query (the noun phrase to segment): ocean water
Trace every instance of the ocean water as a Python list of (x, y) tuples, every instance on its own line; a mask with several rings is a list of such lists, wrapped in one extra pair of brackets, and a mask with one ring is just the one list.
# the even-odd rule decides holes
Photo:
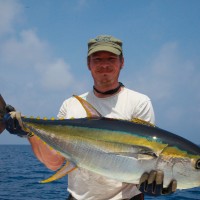
[[(57, 181), (50, 183), (44, 184), (40, 184), (39, 181), (44, 179), (52, 175), (52, 171), (49, 170), (45, 167), (35, 158), (29, 145), (0, 145), (0, 200), (49, 200), (53, 199), (60, 200), (64, 200), (68, 197), (67, 188), (67, 177), (63, 177), (63, 178)], [(161, 200), (178, 200), (200, 200), (200, 188), (194, 188), (194, 189), (178, 191), (172, 195), (156, 197), (152, 197), (146, 196), (145, 199), (150, 200), (156, 199)]]

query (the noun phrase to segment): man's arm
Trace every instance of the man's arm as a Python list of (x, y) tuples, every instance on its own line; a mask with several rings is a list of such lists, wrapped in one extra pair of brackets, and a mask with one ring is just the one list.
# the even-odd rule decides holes
[(59, 154), (53, 149), (48, 145), (46, 144), (36, 136), (35, 136), (28, 138), (28, 139), (32, 147), (32, 149), (34, 153), (37, 158), (41, 162), (48, 168), (52, 170), (56, 170), (61, 167), (61, 166), (65, 160), (65, 158)]
[(15, 111), (15, 108), (9, 105), (7, 105), (6, 108), (7, 113), (4, 117), (4, 121), (6, 126), (7, 131), (8, 131), (12, 134), (27, 138), (30, 143), (32, 147), (32, 149), (35, 155), (38, 159), (40, 161), (48, 168), (52, 170), (57, 170), (63, 163), (65, 159), (64, 157), (57, 153), (54, 149), (50, 148), (50, 146), (46, 144), (36, 136), (33, 136), (25, 130), (24, 131), (23, 124), (23, 123), (21, 119), (21, 113)]

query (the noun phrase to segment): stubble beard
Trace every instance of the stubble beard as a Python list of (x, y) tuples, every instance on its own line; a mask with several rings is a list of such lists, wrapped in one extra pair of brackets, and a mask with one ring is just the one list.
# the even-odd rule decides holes
[(104, 74), (102, 78), (99, 80), (95, 80), (94, 78), (94, 82), (95, 86), (103, 88), (106, 88), (111, 86), (116, 82), (118, 82), (119, 72), (118, 74), (114, 74), (113, 77), (110, 78), (107, 74)]

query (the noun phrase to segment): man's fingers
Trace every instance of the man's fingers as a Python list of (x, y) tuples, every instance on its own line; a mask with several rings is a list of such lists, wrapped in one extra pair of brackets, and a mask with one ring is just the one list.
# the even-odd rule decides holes
[(156, 171), (154, 170), (149, 173), (145, 173), (141, 176), (140, 183), (140, 188), (139, 188), (141, 192), (148, 195), (152, 195), (157, 196), (163, 194), (170, 194), (176, 191), (177, 187), (177, 181), (175, 180), (171, 181), (171, 182), (167, 188), (163, 188), (163, 185), (164, 175), (163, 171), (158, 170)]
[(10, 112), (10, 115), (13, 120), (14, 118), (14, 124), (15, 122), (14, 127), (15, 129), (17, 125), (16, 126), (16, 121), (15, 121), (16, 119), (18, 123), (21, 128), (23, 129), (23, 123), (21, 119), (21, 113), (19, 112), (14, 111)]
[(23, 129), (23, 123), (21, 117), (21, 113), (20, 112), (16, 112), (16, 119), (17, 119), (19, 124), (22, 129)]
[(177, 182), (178, 181), (175, 180), (171, 181), (171, 182), (167, 188), (163, 188), (162, 194), (167, 194), (174, 193), (176, 191), (177, 187)]
[(147, 192), (154, 195), (158, 195), (162, 194), (163, 184), (162, 185), (163, 181), (163, 178), (164, 176), (162, 171), (151, 171), (149, 175), (147, 188)]
[(151, 171), (149, 175), (147, 187), (146, 189), (147, 193), (152, 193), (153, 195), (155, 188), (155, 183), (156, 175), (156, 171)]
[(163, 183), (164, 175), (163, 171), (158, 170), (157, 172), (156, 170), (156, 180), (155, 178), (156, 184), (162, 184)]
[(148, 182), (148, 184), (151, 184), (155, 181), (156, 177), (156, 171), (151, 171), (149, 175)]
[(153, 189), (154, 194), (158, 195), (162, 194), (163, 187), (163, 183), (164, 175), (163, 171), (157, 170), (159, 171), (156, 171), (155, 185), (154, 190)]
[(175, 192), (177, 189), (177, 182), (178, 181), (174, 180), (172, 182), (172, 188), (171, 186), (172, 190), (170, 191)]
[(148, 180), (149, 174), (145, 172), (141, 177), (140, 180), (140, 184)]
[(155, 171), (154, 170), (149, 173), (144, 173), (141, 178), (140, 181), (140, 191), (147, 194), (152, 195), (160, 195), (162, 194), (163, 186), (163, 182), (164, 174), (161, 170)]
[(145, 193), (147, 188), (147, 184), (149, 175), (148, 173), (145, 173), (141, 176), (140, 181), (139, 188), (142, 193)]

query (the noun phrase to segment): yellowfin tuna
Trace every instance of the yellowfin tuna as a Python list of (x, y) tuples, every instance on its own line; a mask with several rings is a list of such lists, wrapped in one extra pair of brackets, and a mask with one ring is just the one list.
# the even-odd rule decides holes
[[(83, 168), (106, 177), (123, 182), (138, 184), (141, 176), (144, 172), (149, 172), (152, 170), (160, 170), (164, 171), (164, 185), (166, 188), (172, 179), (177, 180), (177, 188), (182, 189), (191, 188), (200, 186), (200, 148), (191, 142), (177, 135), (161, 129), (141, 120), (131, 121), (112, 119), (102, 117), (96, 109), (86, 101), (75, 95), (75, 97), (85, 109), (88, 116), (87, 118), (54, 120), (42, 119), (22, 118), (24, 127), (30, 132), (35, 134), (47, 144), (64, 156), (67, 161), (66, 165), (50, 178), (42, 182), (44, 183), (55, 180), (78, 168)], [(1, 133), (5, 127), (2, 119), (5, 112), (5, 103), (2, 97), (0, 97), (0, 127)]]

